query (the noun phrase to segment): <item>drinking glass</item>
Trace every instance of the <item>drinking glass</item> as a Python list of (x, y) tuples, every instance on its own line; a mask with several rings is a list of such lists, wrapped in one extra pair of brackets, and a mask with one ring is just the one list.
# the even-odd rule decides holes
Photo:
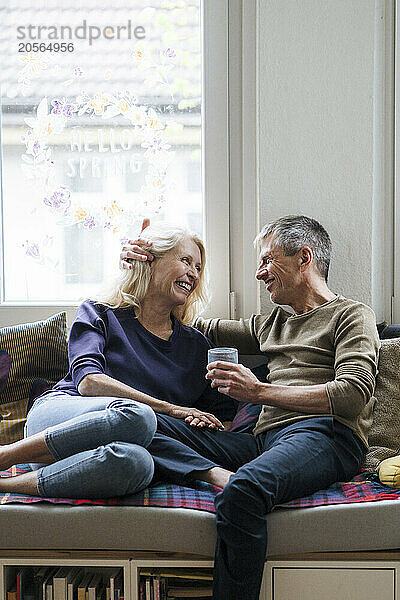
[(234, 363), (238, 363), (238, 350), (235, 348), (221, 347), (217, 347), (208, 350), (208, 364), (217, 360), (222, 361)]

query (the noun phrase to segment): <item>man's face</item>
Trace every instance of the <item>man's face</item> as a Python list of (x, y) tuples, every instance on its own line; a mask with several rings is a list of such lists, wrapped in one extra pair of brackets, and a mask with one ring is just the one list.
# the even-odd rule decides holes
[(292, 256), (285, 256), (282, 248), (274, 244), (274, 236), (270, 236), (262, 240), (260, 251), (259, 260), (259, 264), (255, 275), (258, 280), (264, 281), (272, 302), (276, 304), (291, 305), (298, 295), (299, 291), (299, 286), (302, 280), (301, 276), (299, 254)]

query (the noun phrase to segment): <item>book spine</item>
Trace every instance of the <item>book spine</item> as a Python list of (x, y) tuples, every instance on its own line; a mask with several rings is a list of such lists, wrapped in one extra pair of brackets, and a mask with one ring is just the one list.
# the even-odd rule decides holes
[(54, 577), (53, 580), (53, 596), (54, 600), (66, 600), (66, 589), (67, 587), (66, 578), (62, 577)]
[(167, 600), (167, 579), (165, 578), (161, 578), (160, 581), (160, 592), (161, 600)]
[(46, 600), (53, 600), (53, 587), (52, 583), (47, 583), (46, 586)]
[(153, 580), (154, 596), (154, 600), (160, 600), (160, 579), (157, 577), (156, 576)]
[(121, 569), (118, 573), (110, 577), (110, 596), (111, 600), (119, 600), (120, 596), (121, 596), (122, 580), (122, 573)]
[(145, 589), (145, 584), (142, 580), (139, 584), (139, 600), (146, 600)]
[(34, 599), (37, 600), (43, 600), (43, 587), (44, 577), (42, 576), (35, 576), (34, 579)]
[(85, 600), (85, 597), (86, 591), (85, 587), (79, 587), (77, 593), (77, 599), (80, 600)]
[(151, 581), (150, 577), (146, 577), (145, 584), (146, 596), (146, 600), (151, 600)]

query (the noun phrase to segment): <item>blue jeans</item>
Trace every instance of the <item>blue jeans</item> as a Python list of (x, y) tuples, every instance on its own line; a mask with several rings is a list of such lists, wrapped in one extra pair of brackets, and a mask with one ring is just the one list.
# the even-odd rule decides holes
[(234, 472), (225, 488), (215, 497), (217, 536), (214, 567), (214, 600), (258, 600), (267, 546), (267, 515), (276, 505), (326, 488), (336, 481), (349, 479), (359, 471), (365, 452), (363, 444), (349, 428), (328, 417), (309, 418), (256, 435), (191, 428), (185, 422), (158, 414), (158, 430), (148, 448), (154, 459), (156, 479), (183, 484), (198, 470), (207, 470), (218, 465)]
[(99, 498), (129, 495), (147, 487), (153, 477), (154, 467), (152, 457), (145, 448), (150, 444), (156, 429), (156, 419), (154, 411), (147, 405), (127, 399), (104, 397), (90, 397), (74, 396), (55, 391), (38, 399), (28, 413), (25, 431), (25, 437), (44, 431), (46, 446), (57, 461), (49, 465), (31, 464), (32, 471), (38, 469), (37, 483), (39, 495), (46, 497)]

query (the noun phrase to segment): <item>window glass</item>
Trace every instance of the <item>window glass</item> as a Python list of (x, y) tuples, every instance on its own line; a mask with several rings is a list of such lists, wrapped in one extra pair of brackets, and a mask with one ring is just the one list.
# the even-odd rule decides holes
[(70, 1), (40, 0), (19, 2), (11, 0), (1, 9), (3, 70), (2, 77), (2, 148), (4, 300), (11, 302), (55, 302), (76, 301), (92, 295), (117, 274), (119, 249), (122, 241), (139, 233), (142, 217), (182, 222), (203, 236), (203, 204), (201, 178), (201, 140), (202, 76), (200, 0), (115, 0), (111, 3), (104, 0)]

